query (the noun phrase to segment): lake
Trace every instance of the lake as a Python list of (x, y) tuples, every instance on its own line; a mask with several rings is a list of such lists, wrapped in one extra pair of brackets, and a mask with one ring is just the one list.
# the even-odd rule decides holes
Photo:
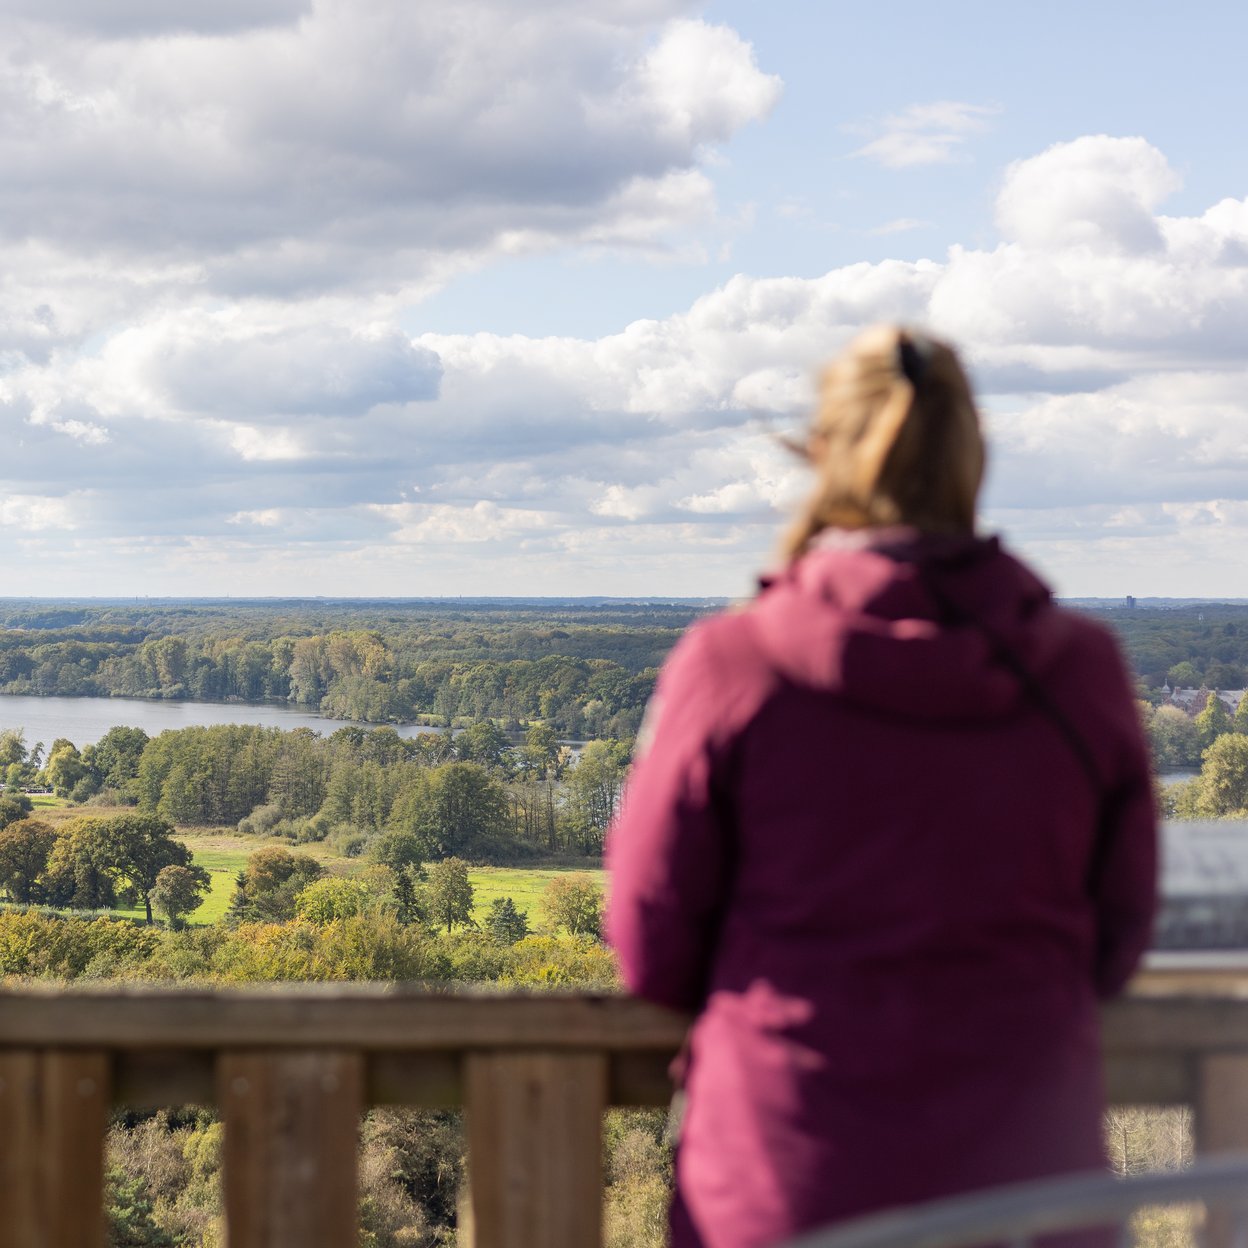
[[(113, 726), (139, 727), (153, 738), (164, 730), (225, 724), (246, 724), (290, 730), (304, 726), (327, 736), (340, 727), (352, 726), (350, 721), (322, 717), (296, 708), (274, 704), (219, 703), (118, 698), (48, 697), (0, 694), (0, 730), (23, 728), (28, 747), (41, 740), (47, 748), (57, 736), (67, 738), (80, 748), (96, 742)], [(417, 725), (393, 725), (402, 738), (440, 730)], [(377, 725), (354, 725), (367, 728)]]

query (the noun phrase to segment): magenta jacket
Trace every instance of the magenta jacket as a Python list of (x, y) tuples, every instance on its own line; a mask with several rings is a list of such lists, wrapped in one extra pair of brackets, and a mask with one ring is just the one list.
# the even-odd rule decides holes
[(608, 853), (612, 882), (607, 931), (629, 988), (640, 997), (695, 1014), (672, 1218), (674, 1248), (755, 1248), (850, 1215), (999, 1183), (1104, 1165), (1097, 1000), (1120, 991), (1147, 945), (1155, 900), (1156, 830), (1148, 761), (1130, 686), (1112, 638), (1094, 621), (1055, 606), (1045, 585), (991, 539), (937, 539), (900, 529), (824, 543), (770, 583), (750, 606), (692, 627), (665, 665)]

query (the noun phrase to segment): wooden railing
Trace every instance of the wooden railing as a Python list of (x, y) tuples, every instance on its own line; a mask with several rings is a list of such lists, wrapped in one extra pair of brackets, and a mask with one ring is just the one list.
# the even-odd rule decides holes
[[(357, 1138), (361, 1113), (370, 1104), (466, 1108), (471, 1184), (471, 1217), (477, 1248), (589, 1248), (601, 1242), (601, 1114), (608, 1105), (665, 1105), (671, 1095), (665, 1068), (683, 1039), (683, 1019), (621, 997), (428, 995), (394, 989), (334, 985), (263, 990), (182, 991), (177, 989), (0, 991), (0, 1248), (92, 1248), (102, 1243), (102, 1145), (109, 1108), (215, 1104), (225, 1121), (224, 1198), (230, 1248), (334, 1248), (355, 1243)], [(1151, 972), (1139, 977), (1129, 997), (1106, 1010), (1104, 1027), (1110, 1095), (1115, 1103), (1192, 1104), (1196, 1109), (1198, 1149), (1212, 1151), (1248, 1147), (1248, 975), (1235, 970)]]

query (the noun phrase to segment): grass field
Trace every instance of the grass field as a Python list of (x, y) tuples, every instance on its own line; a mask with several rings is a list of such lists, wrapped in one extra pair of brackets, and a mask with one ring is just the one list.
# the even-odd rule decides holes
[[(212, 878), (212, 892), (190, 918), (192, 923), (212, 923), (223, 917), (233, 891), (235, 877), (244, 867), (248, 856), (259, 848), (276, 845), (285, 846), (284, 842), (240, 836), (225, 830), (184, 829), (177, 836), (191, 849), (195, 862), (209, 871)], [(572, 874), (586, 874), (602, 887), (606, 873), (599, 869), (483, 867), (470, 871), (469, 877), (474, 889), (474, 913), (478, 920), (485, 918), (492, 899), (510, 895), (519, 910), (527, 912), (531, 928), (542, 922), (540, 898), (551, 879)], [(309, 854), (333, 874), (351, 874), (367, 866), (366, 860), (343, 858), (321, 842), (291, 847), (292, 852)]]
[[(192, 924), (213, 924), (224, 917), (233, 893), (237, 874), (245, 867), (248, 857), (259, 848), (281, 846), (317, 859), (331, 874), (352, 874), (368, 865), (365, 859), (345, 858), (323, 843), (289, 846), (282, 841), (243, 836), (228, 829), (191, 827), (178, 829), (175, 836), (191, 850), (194, 862), (209, 871), (212, 887), (202, 903), (187, 919)], [(536, 929), (544, 920), (540, 899), (549, 882), (557, 877), (580, 874), (588, 876), (601, 887), (605, 885), (605, 872), (600, 869), (552, 867), (526, 868), (486, 867), (471, 870), (469, 875), (474, 891), (474, 915), (480, 922), (486, 915), (493, 899), (510, 895), (519, 911), (527, 912), (530, 928)], [(71, 807), (58, 798), (35, 799), (38, 816), (55, 825), (70, 817), (130, 813), (124, 808), (114, 809)], [(142, 906), (113, 911), (121, 916), (144, 918)]]

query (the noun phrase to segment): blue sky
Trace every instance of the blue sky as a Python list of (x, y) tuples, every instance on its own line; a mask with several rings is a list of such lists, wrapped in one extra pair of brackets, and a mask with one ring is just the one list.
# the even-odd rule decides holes
[(0, 565), (8, 594), (737, 594), (767, 561), (784, 514), (807, 483), (774, 438), (801, 425), (814, 370), (867, 322), (899, 318), (926, 323), (960, 343), (978, 380), (994, 453), (984, 516), (1068, 595), (1248, 595), (1248, 378), (1248, 163), (1242, 59), (1248, 15), (1231, 4), (936, 5), (690, 4), (674, 0), (429, 0), (419, 10), (398, 0), (224, 0), (218, 5), (10, 0), (0, 17), (8, 57), (0, 66), (0, 250)]

